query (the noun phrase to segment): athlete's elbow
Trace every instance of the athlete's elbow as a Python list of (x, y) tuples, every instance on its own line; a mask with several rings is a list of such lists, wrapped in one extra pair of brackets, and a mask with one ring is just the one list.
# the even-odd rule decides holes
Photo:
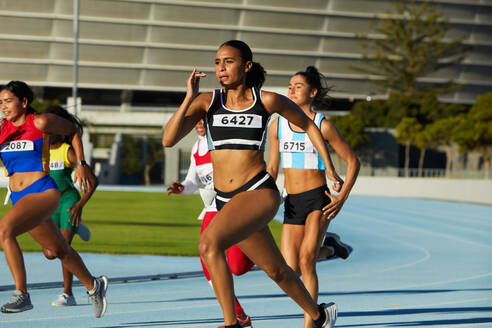
[(360, 159), (359, 161), (358, 157), (356, 157), (356, 169), (358, 173), (360, 169)]
[(354, 166), (354, 170), (358, 175), (358, 173), (360, 169), (360, 161), (356, 155), (355, 154), (350, 158), (349, 163), (353, 168)]
[(173, 147), (176, 143), (177, 142), (173, 139), (166, 136), (163, 136), (162, 141), (163, 148), (164, 147)]

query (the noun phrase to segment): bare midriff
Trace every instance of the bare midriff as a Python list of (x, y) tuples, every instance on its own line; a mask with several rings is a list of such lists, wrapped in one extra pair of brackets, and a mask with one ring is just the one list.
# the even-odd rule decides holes
[(286, 190), (288, 194), (296, 194), (311, 190), (322, 186), (326, 184), (325, 170), (305, 169), (284, 168), (284, 185)]
[(22, 190), (30, 185), (36, 181), (42, 178), (48, 174), (42, 171), (38, 171), (36, 172), (18, 172), (14, 173), (9, 176), (9, 186), (11, 191), (17, 192)]
[(266, 167), (263, 157), (263, 151), (257, 150), (222, 149), (220, 150), (214, 150), (210, 152), (213, 166), (214, 176), (214, 184), (215, 188), (223, 192), (230, 192), (238, 189), (254, 177)]

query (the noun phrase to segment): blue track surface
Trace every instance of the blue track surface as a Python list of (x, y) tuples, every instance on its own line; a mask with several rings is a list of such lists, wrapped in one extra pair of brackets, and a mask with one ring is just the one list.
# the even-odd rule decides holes
[[(340, 235), (342, 240), (354, 249), (348, 260), (335, 259), (318, 263), (320, 282), (320, 301), (335, 301), (339, 306), (339, 317), (336, 327), (492, 327), (492, 207), (486, 206), (425, 200), (361, 196), (352, 196), (329, 230)], [(108, 290), (108, 311), (102, 319), (95, 319), (82, 287), (73, 289), (80, 306), (69, 308), (54, 308), (49, 304), (62, 290), (51, 284), (43, 284), (29, 290), (35, 309), (19, 314), (0, 315), (0, 327), (68, 327), (72, 328), (83, 327), (216, 327), (222, 322), (220, 309), (208, 284), (196, 271), (201, 271), (198, 258), (184, 258), (141, 256), (118, 256), (83, 254), (84, 259), (94, 274), (104, 274), (113, 279)], [(254, 327), (303, 327), (302, 311), (261, 271), (254, 271), (235, 279), (237, 294), (248, 314), (252, 316)], [(43, 260), (41, 254), (25, 254), (29, 282), (37, 283), (61, 281), (59, 263)], [(8, 289), (12, 282), (5, 260), (0, 258), (0, 299), (2, 303), (8, 299), (12, 291)], [(178, 273), (170, 278), (169, 273)]]

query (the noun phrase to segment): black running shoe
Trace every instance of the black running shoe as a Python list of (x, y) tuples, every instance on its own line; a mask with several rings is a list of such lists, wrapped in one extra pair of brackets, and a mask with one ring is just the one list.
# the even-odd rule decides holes
[(331, 233), (326, 233), (324, 243), (323, 241), (323, 246), (329, 246), (333, 247), (336, 256), (338, 256), (343, 259), (347, 259), (349, 257), (350, 253), (350, 248), (346, 245), (340, 241), (340, 237), (338, 235)]
[(0, 308), (1, 312), (6, 313), (16, 313), (25, 311), (29, 310), (33, 308), (33, 306), (31, 302), (30, 297), (28, 293), (24, 293), (18, 290), (15, 290), (8, 303), (5, 304)]

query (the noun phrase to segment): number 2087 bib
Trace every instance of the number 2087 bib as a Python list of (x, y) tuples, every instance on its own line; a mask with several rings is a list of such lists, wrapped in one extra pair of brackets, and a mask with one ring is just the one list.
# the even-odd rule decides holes
[(1, 145), (0, 146), (0, 152), (8, 152), (27, 151), (33, 151), (34, 149), (34, 145), (33, 141), (29, 140), (14, 140), (16, 141), (5, 142)]

